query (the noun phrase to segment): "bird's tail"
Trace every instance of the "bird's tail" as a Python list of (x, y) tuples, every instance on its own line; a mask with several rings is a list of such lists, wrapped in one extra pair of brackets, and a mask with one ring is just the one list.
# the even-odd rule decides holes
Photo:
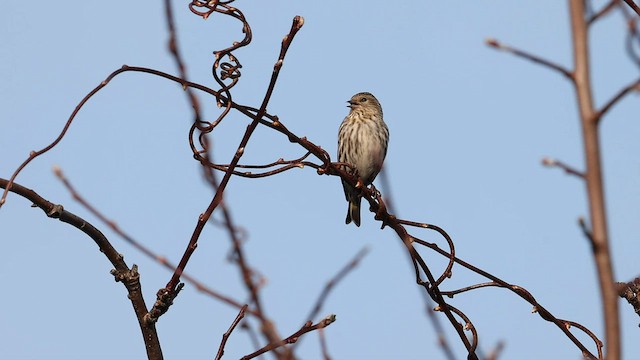
[(345, 222), (349, 224), (353, 221), (355, 225), (359, 227), (361, 222), (360, 213), (361, 197), (357, 196), (350, 196), (349, 201), (349, 205)]

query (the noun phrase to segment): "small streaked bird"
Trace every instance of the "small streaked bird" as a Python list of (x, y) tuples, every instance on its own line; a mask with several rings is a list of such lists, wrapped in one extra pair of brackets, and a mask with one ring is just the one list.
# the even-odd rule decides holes
[[(389, 131), (383, 119), (383, 114), (381, 106), (377, 99), (369, 92), (362, 92), (353, 96), (348, 102), (351, 109), (349, 114), (345, 118), (339, 128), (338, 141), (338, 161), (350, 164), (356, 169), (345, 168), (355, 174), (365, 187), (371, 184), (382, 168), (383, 162), (386, 156), (389, 137)], [(361, 198), (360, 191), (343, 181), (343, 186), (346, 199), (349, 203), (346, 219), (346, 224), (354, 222), (356, 226), (360, 226), (360, 210)]]

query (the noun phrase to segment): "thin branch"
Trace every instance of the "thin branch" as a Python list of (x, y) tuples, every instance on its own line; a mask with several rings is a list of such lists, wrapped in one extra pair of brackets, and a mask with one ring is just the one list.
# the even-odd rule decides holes
[[(74, 227), (89, 236), (98, 246), (100, 250), (107, 258), (115, 268), (111, 272), (117, 281), (122, 282), (128, 293), (128, 297), (132, 304), (142, 333), (148, 358), (156, 360), (164, 359), (154, 323), (147, 320), (147, 309), (142, 292), (139, 273), (135, 264), (130, 269), (125, 262), (122, 255), (114, 248), (104, 234), (89, 222), (82, 218), (64, 209), (62, 205), (56, 205), (43, 198), (32, 190), (13, 182), (10, 191), (27, 199), (33, 204), (43, 210), (48, 217), (57, 219)], [(7, 189), (11, 181), (0, 178), (0, 188)]]
[[(132, 237), (119, 227), (116, 221), (110, 219), (101, 212), (79, 193), (67, 178), (63, 175), (62, 171), (58, 168), (55, 173), (60, 179), (65, 187), (69, 192), (74, 200), (79, 203), (92, 214), (105, 224), (113, 231), (128, 243), (143, 254), (159, 263), (171, 271), (175, 271), (175, 265), (170, 262), (167, 258), (154, 252)], [(195, 286), (197, 290), (204, 293), (229, 305), (238, 309), (241, 309), (243, 305), (237, 301), (210, 288), (198, 280), (187, 273), (183, 273), (183, 279)], [(245, 311), (253, 316), (257, 316), (256, 310), (248, 309)], [(152, 321), (158, 320), (152, 317)]]
[(221, 359), (224, 354), (224, 349), (226, 345), (228, 339), (235, 328), (241, 320), (245, 315), (245, 312), (249, 306), (245, 304), (240, 310), (240, 311), (232, 323), (227, 331), (223, 334), (222, 338), (215, 360)]
[(352, 271), (356, 268), (361, 260), (367, 255), (369, 251), (369, 247), (364, 247), (332, 278), (327, 282), (321, 293), (316, 301), (314, 306), (306, 318), (310, 321), (314, 319), (321, 310), (324, 303), (326, 299), (335, 286), (342, 280)]
[(238, 147), (229, 167), (220, 183), (215, 195), (207, 209), (199, 218), (186, 250), (173, 275), (165, 287), (165, 291), (174, 292), (178, 284), (181, 274), (194, 251), (197, 245), (197, 242), (206, 222), (222, 200), (222, 195), (232, 175), (232, 172), (242, 156), (245, 148), (259, 121), (265, 115), (267, 105), (270, 99), (288, 48), (296, 33), (300, 30), (304, 23), (302, 17), (296, 16), (293, 22), (292, 27), (288, 35), (284, 38), (279, 58), (275, 65), (269, 86), (260, 109), (257, 114), (256, 117), (248, 127)]
[(484, 42), (489, 46), (495, 49), (507, 52), (535, 63), (543, 66), (560, 73), (573, 82), (574, 81), (574, 77), (573, 73), (568, 70), (560, 65), (547, 60), (540, 57), (515, 48), (504, 44), (495, 39), (489, 38)]
[(585, 217), (579, 217), (578, 219), (578, 223), (580, 228), (583, 233), (584, 236), (588, 239), (593, 251), (595, 250), (593, 250), (595, 246), (594, 240), (592, 232), (588, 227), (584, 218)]
[[(249, 296), (253, 304), (256, 309), (255, 313), (261, 324), (260, 328), (263, 334), (268, 341), (276, 341), (279, 337), (274, 325), (267, 317), (263, 307), (261, 298), (259, 294), (260, 285), (254, 282), (254, 271), (248, 264), (242, 246), (242, 242), (238, 234), (237, 228), (233, 221), (230, 211), (223, 201), (220, 206), (225, 225), (230, 236), (233, 248), (234, 259), (238, 266), (244, 283), (249, 293)], [(211, 167), (205, 167), (205, 176), (215, 190), (218, 191), (219, 183), (216, 177), (216, 174)], [(207, 160), (209, 157), (209, 153), (205, 154)], [(275, 351), (276, 355), (280, 357), (277, 351)]]
[(635, 11), (638, 16), (640, 16), (640, 7), (632, 0), (624, 0), (624, 1), (629, 7)]
[(596, 21), (602, 17), (610, 12), (610, 11), (618, 6), (618, 1), (620, 0), (611, 0), (610, 2), (605, 5), (596, 13), (589, 17), (587, 21), (588, 25), (590, 26)]
[(426, 292), (421, 292), (425, 298), (425, 310), (428, 318), (433, 326), (436, 333), (437, 337), (438, 344), (442, 350), (447, 360), (455, 360), (456, 357), (447, 339), (447, 336), (443, 326), (442, 325), (439, 317), (437, 317), (434, 309), (434, 305), (433, 301)]
[(317, 323), (312, 325), (312, 321), (309, 321), (303, 325), (300, 329), (290, 336), (284, 339), (274, 343), (271, 343), (267, 345), (255, 352), (247, 355), (241, 358), (241, 360), (247, 360), (252, 359), (262, 354), (280, 347), (288, 344), (292, 344), (298, 341), (299, 337), (309, 332), (323, 328), (324, 328), (336, 321), (336, 315), (330, 315), (325, 318)]
[(603, 116), (618, 102), (628, 94), (634, 91), (640, 91), (640, 78), (621, 89), (615, 96), (614, 96), (599, 110), (595, 116), (598, 122), (600, 122)]
[(328, 350), (325, 333), (324, 332), (324, 328), (319, 328), (318, 331), (319, 340), (323, 357), (324, 360), (331, 360), (331, 358), (328, 352)]
[(553, 158), (547, 157), (542, 158), (542, 164), (547, 167), (556, 167), (561, 169), (565, 171), (565, 173), (569, 175), (573, 175), (582, 179), (582, 180), (586, 179), (584, 173), (579, 171), (572, 167), (559, 160)]
[[(165, 0), (165, 15), (169, 36), (168, 47), (170, 52), (176, 63), (179, 73), (180, 78), (186, 82), (188, 80), (186, 68), (179, 49), (177, 37), (177, 32), (170, 0)], [(199, 122), (201, 118), (199, 102), (192, 88), (188, 87), (183, 84), (183, 88), (185, 89), (187, 96), (194, 114), (195, 122)]]
[(500, 355), (504, 349), (505, 345), (506, 344), (502, 341), (498, 341), (496, 345), (493, 350), (492, 350), (486, 355), (485, 360), (498, 360)]

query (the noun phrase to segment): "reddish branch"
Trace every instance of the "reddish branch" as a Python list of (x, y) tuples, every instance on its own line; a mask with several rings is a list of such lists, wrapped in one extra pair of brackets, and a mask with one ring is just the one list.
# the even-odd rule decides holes
[[(115, 221), (110, 219), (83, 197), (63, 174), (61, 170), (57, 168), (56, 174), (73, 198), (117, 234), (136, 249), (145, 255), (159, 263), (171, 271), (175, 271), (176, 266), (165, 257), (156, 253), (135, 239), (119, 227)], [(203, 283), (187, 273), (183, 273), (182, 278), (187, 282), (191, 283), (197, 290), (238, 309), (242, 308), (243, 304), (210, 288)], [(246, 312), (254, 316), (258, 315), (254, 309), (247, 309)], [(155, 322), (158, 318), (153, 316), (149, 319)]]
[(242, 318), (244, 317), (246, 309), (247, 309), (248, 305), (244, 305), (232, 323), (227, 331), (223, 334), (221, 343), (219, 347), (219, 349), (215, 358), (215, 360), (217, 360), (221, 359), (224, 354), (224, 349), (226, 345), (226, 343), (231, 334)]
[[(135, 264), (129, 269), (122, 256), (110, 243), (103, 233), (86, 220), (64, 209), (63, 206), (51, 203), (32, 190), (13, 182), (10, 191), (27, 199), (35, 206), (43, 210), (48, 217), (57, 219), (74, 227), (86, 234), (97, 244), (100, 250), (107, 258), (115, 268), (111, 272), (117, 282), (122, 282), (128, 292), (128, 297), (132, 304), (142, 333), (148, 358), (158, 360), (163, 358), (162, 352), (154, 322), (146, 321), (147, 309), (142, 292), (139, 273)], [(0, 179), (0, 188), (7, 189), (10, 182), (4, 179)]]
[[(343, 268), (339, 270), (337, 274), (328, 281), (318, 297), (314, 306), (306, 318), (309, 322), (313, 320), (321, 310), (328, 296), (335, 286), (357, 267), (359, 263), (368, 253), (369, 249), (365, 247), (358, 252)], [(294, 348), (300, 343), (296, 343), (292, 348)], [(326, 353), (326, 349), (324, 349), (322, 353)]]
[(584, 173), (583, 173), (579, 171), (559, 160), (547, 157), (542, 158), (542, 163), (544, 166), (551, 167), (557, 167), (565, 171), (567, 174), (576, 176), (584, 180)]
[(485, 40), (486, 44), (498, 50), (504, 51), (533, 62), (543, 66), (560, 73), (568, 79), (573, 80), (573, 73), (568, 70), (560, 65), (545, 59), (538, 56), (510, 46), (500, 43), (497, 39), (490, 39)]
[(308, 320), (313, 320), (321, 310), (324, 303), (326, 299), (335, 286), (342, 280), (352, 271), (356, 268), (361, 260), (365, 257), (370, 250), (366, 247), (361, 250), (332, 278), (327, 282), (316, 302), (314, 306), (307, 317)]
[[(177, 36), (176, 28), (174, 24), (174, 18), (170, 0), (165, 0), (165, 17), (167, 21), (167, 25), (169, 37), (168, 48), (177, 65), (178, 71), (180, 78), (186, 81), (188, 80), (186, 72), (186, 67), (179, 50)], [(194, 113), (195, 122), (199, 122), (201, 118), (200, 113), (200, 108), (198, 100), (192, 88), (188, 87), (183, 84), (183, 88), (184, 88)]]
[(299, 337), (309, 332), (327, 327), (331, 324), (336, 320), (336, 315), (330, 315), (315, 324), (309, 321), (303, 325), (300, 329), (290, 336), (282, 340), (272, 343), (268, 344), (255, 352), (245, 356), (240, 359), (243, 360), (247, 360), (252, 359), (258, 356), (267, 352), (288, 344), (292, 344), (298, 341)]
[[(597, 267), (604, 316), (607, 359), (620, 359), (620, 330), (617, 297), (609, 245), (599, 140), (599, 130), (598, 125), (605, 114), (626, 95), (640, 87), (640, 79), (635, 81), (623, 88), (608, 101), (600, 110), (596, 110), (593, 103), (592, 88), (590, 78), (588, 39), (588, 26), (597, 18), (585, 19), (585, 4), (583, 0), (569, 0), (574, 60), (574, 69), (569, 78), (575, 90), (583, 135), (586, 170), (582, 175), (586, 182), (590, 216), (591, 229), (587, 229), (585, 220), (581, 220), (580, 225), (592, 245), (594, 259)], [(630, 19), (630, 34), (629, 39), (633, 39), (635, 32), (635, 19)], [(625, 0), (627, 4), (640, 16), (639, 8), (633, 1)], [(542, 63), (529, 56), (523, 56), (520, 52), (513, 53), (538, 63)], [(559, 70), (557, 66), (549, 63), (543, 63), (552, 69)], [(598, 16), (608, 11), (609, 3)], [(489, 43), (494, 47), (502, 49), (504, 47)], [(565, 167), (565, 171), (577, 174), (572, 171)], [(567, 75), (566, 70), (562, 70), (563, 75)]]
[[(203, 168), (206, 179), (211, 185), (219, 199), (218, 205), (222, 213), (224, 224), (232, 241), (236, 262), (241, 272), (242, 278), (248, 290), (255, 309), (252, 313), (260, 319), (262, 332), (269, 341), (276, 341), (279, 336), (272, 322), (267, 318), (259, 296), (259, 286), (254, 282), (253, 272), (246, 260), (237, 231), (228, 208), (222, 200), (222, 194), (224, 190), (211, 168), (204, 163), (210, 164), (212, 155), (208, 150), (210, 146), (206, 136), (228, 113), (232, 107), (230, 90), (237, 82), (240, 76), (239, 68), (242, 66), (231, 52), (249, 44), (251, 40), (251, 28), (241, 11), (226, 4), (220, 4), (214, 1), (192, 1), (189, 7), (192, 11), (206, 19), (213, 13), (217, 12), (231, 16), (242, 22), (245, 35), (242, 41), (236, 42), (230, 47), (216, 52), (216, 57), (213, 66), (213, 76), (221, 87), (217, 94), (224, 92), (226, 96), (226, 103), (224, 111), (214, 123), (207, 123), (201, 120), (198, 103), (192, 88), (182, 84), (186, 90), (194, 112), (194, 120), (190, 133), (190, 144), (196, 157), (202, 159)], [(166, 17), (170, 36), (169, 49), (179, 69), (180, 78), (187, 82), (185, 66), (178, 48), (176, 30), (169, 0), (165, 0)], [(193, 136), (196, 131), (200, 131), (199, 142), (203, 149), (202, 151), (197, 151), (193, 142)], [(221, 170), (228, 171), (232, 174), (237, 173), (230, 165)], [(220, 95), (216, 95), (218, 104), (222, 104)], [(161, 289), (159, 294), (164, 295), (168, 289)], [(234, 63), (221, 61), (225, 57)], [(205, 8), (205, 12), (200, 12), (196, 8)], [(231, 83), (224, 83), (225, 79), (231, 79)], [(222, 69), (219, 77), (217, 69)], [(290, 42), (294, 36), (290, 36)]]
[(640, 16), (640, 7), (632, 0), (624, 0), (624, 1), (629, 7), (635, 11), (638, 16)]
[(569, 0), (574, 60), (574, 83), (581, 123), (586, 161), (586, 170), (585, 175), (591, 223), (591, 233), (593, 240), (593, 254), (598, 271), (599, 280), (605, 325), (606, 358), (610, 360), (616, 360), (620, 358), (620, 331), (617, 295), (615, 287), (611, 253), (610, 252), (607, 225), (598, 128), (599, 116), (593, 105), (592, 89), (590, 80), (588, 31), (583, 0)]
[(597, 12), (588, 18), (588, 24), (590, 25), (605, 15), (609, 13), (612, 9), (616, 8), (619, 4), (619, 0), (611, 0), (606, 4)]

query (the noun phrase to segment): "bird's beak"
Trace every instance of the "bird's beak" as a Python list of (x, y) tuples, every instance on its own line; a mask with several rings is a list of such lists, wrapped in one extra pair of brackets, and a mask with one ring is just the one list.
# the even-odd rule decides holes
[(347, 107), (352, 108), (353, 108), (353, 107), (356, 103), (356, 102), (349, 100), (350, 101), (346, 101), (350, 104), (348, 105), (347, 106)]

